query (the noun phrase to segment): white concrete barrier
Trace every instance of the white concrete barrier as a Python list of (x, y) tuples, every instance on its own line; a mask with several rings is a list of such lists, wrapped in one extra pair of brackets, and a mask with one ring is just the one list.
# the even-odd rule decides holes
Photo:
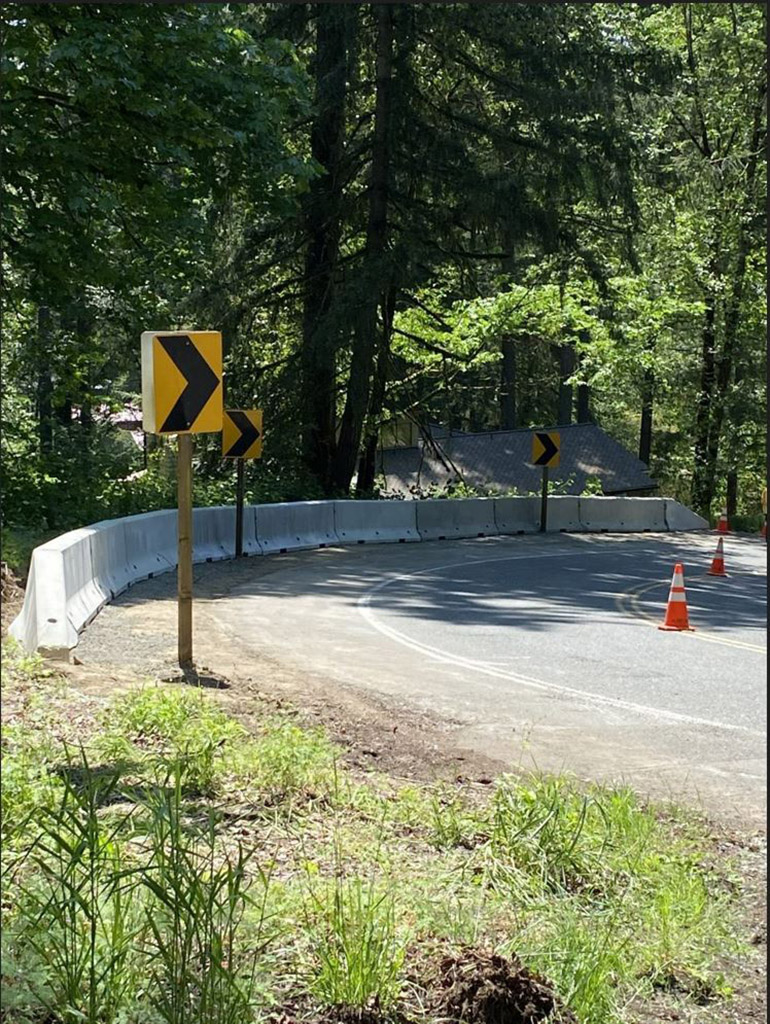
[(334, 502), (334, 520), (335, 532), (341, 544), (352, 544), (421, 541), (417, 529), (416, 500), (339, 500)]
[(580, 524), (583, 529), (596, 532), (660, 532), (666, 530), (665, 503), (663, 498), (637, 498), (602, 496), (579, 497)]
[(37, 650), (52, 658), (66, 658), (70, 649), (76, 645), (78, 633), (110, 598), (110, 594), (94, 577), (91, 548), (91, 528), (83, 528), (60, 536), (35, 549), (33, 553), (23, 610), (11, 625), (9, 632), (30, 651)]
[(234, 557), (235, 549), (235, 523), (236, 511), (234, 506), (214, 506), (193, 509), (193, 557), (195, 562), (216, 561)]
[(133, 582), (166, 572), (177, 567), (177, 510), (163, 510), (124, 518), (125, 539), (129, 570)]
[(579, 497), (573, 496), (556, 495), (548, 498), (546, 526), (547, 532), (570, 531), (576, 531), (581, 529), (579, 509)]
[[(213, 506), (194, 509), (193, 516), (193, 558), (196, 563), (215, 561), (235, 557), (235, 540), (236, 510), (235, 506)], [(255, 506), (243, 506), (242, 549), (244, 555), (262, 554), (262, 550), (257, 542), (256, 533)]]
[(90, 527), (91, 532), (91, 553), (94, 576), (111, 598), (123, 592), (136, 578), (130, 564), (126, 540), (126, 519), (113, 519), (99, 522)]
[(664, 498), (666, 528), (671, 531), (709, 530), (709, 524), (706, 520), (676, 500)]
[(540, 522), (540, 498), (522, 496), (520, 497), (494, 498), (494, 514), (496, 526), (500, 534), (514, 534), (538, 532)]
[[(137, 581), (175, 569), (177, 558), (177, 511), (166, 510), (99, 523), (63, 535), (34, 549), (22, 610), (10, 627), (10, 633), (30, 652), (37, 650), (54, 657), (66, 657), (77, 642), (78, 633), (110, 599)], [(410, 501), (320, 501), (248, 506), (244, 509), (244, 552), (256, 554), (351, 543), (466, 538), (539, 530), (540, 498), (414, 500)], [(707, 521), (672, 499), (554, 496), (549, 500), (547, 530), (708, 530)], [(194, 561), (231, 557), (234, 550), (235, 508), (227, 506), (194, 510)]]
[(265, 554), (276, 552), (331, 546), (339, 543), (334, 526), (334, 501), (308, 501), (292, 503), (278, 503), (255, 506), (256, 514), (256, 536), (259, 544)]
[(415, 502), (417, 509), (417, 528), (421, 540), (437, 540), (493, 536), (499, 533), (495, 523), (494, 508), (494, 498), (471, 498), (469, 499), (426, 499)]
[(256, 532), (256, 512), (257, 506), (249, 505), (245, 505), (243, 512), (243, 522), (242, 545), (243, 554), (248, 556), (265, 554), (258, 540)]

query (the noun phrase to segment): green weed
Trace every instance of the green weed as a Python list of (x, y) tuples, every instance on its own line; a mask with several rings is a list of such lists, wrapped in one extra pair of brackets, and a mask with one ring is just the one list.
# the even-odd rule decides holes
[(385, 1010), (393, 1004), (400, 991), (400, 973), (405, 954), (405, 945), (397, 935), (395, 902), (391, 892), (378, 892), (373, 880), (365, 882), (359, 878), (347, 879), (336, 877), (321, 897), (316, 891), (314, 898), (320, 919), (310, 925), (314, 933), (317, 968), (311, 983), (311, 991), (325, 1005), (362, 1009), (374, 1003)]
[[(183, 819), (182, 785), (185, 769), (180, 764), (172, 775), (170, 791), (159, 791), (149, 803), (154, 822), (151, 831), (152, 859), (141, 871), (142, 881), (154, 898), (145, 908), (148, 933), (149, 1001), (166, 1024), (245, 1024), (253, 1019), (252, 1006), (256, 980), (256, 953), (247, 953), (238, 937), (247, 906), (252, 903), (247, 867), (250, 859), (239, 844), (234, 854), (221, 856), (217, 851), (215, 815), (210, 811), (203, 833), (191, 833)], [(267, 877), (259, 873), (263, 889), (268, 885)]]
[(133, 946), (139, 931), (134, 891), (136, 884), (126, 870), (116, 836), (122, 825), (106, 828), (99, 813), (115, 791), (118, 775), (98, 776), (92, 772), (83, 752), (77, 770), (78, 786), (65, 771), (58, 806), (37, 808), (37, 837), (29, 850), (10, 867), (18, 880), (15, 944), (20, 955), (37, 964), (28, 983), (30, 995), (54, 1017), (67, 1024), (84, 1021), (88, 1024), (112, 1024), (134, 995), (138, 973)]
[(95, 750), (102, 759), (109, 762), (119, 761), (139, 767), (140, 772), (156, 782), (168, 772), (170, 766), (179, 765), (183, 767), (185, 788), (207, 794), (214, 790), (225, 749), (243, 740), (246, 734), (244, 729), (226, 715), (199, 691), (148, 687), (135, 693), (121, 696), (112, 702), (104, 716), (104, 729), (95, 742)]
[(337, 766), (338, 750), (321, 729), (302, 729), (285, 716), (274, 716), (265, 722), (260, 734), (235, 748), (228, 759), (228, 771), (234, 784), (258, 795), (263, 802), (271, 806), (321, 800), (331, 801), (339, 790), (340, 780)]
[(56, 756), (53, 746), (47, 738), (21, 724), (11, 723), (3, 727), (2, 746), (2, 786), (0, 790), (0, 835), (5, 846), (28, 839), (35, 826), (39, 812), (52, 809), (60, 798), (62, 791), (62, 781), (51, 772)]

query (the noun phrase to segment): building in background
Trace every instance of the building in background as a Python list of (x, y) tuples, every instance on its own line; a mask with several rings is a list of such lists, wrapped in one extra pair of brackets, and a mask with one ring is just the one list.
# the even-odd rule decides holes
[[(533, 429), (522, 429), (469, 434), (430, 428), (415, 444), (381, 449), (378, 455), (378, 471), (385, 480), (385, 493), (418, 496), (427, 492), (463, 484), (475, 489), (492, 492), (540, 493), (542, 469), (530, 465)], [(549, 471), (554, 491), (567, 494), (581, 494), (591, 480), (597, 481), (604, 495), (650, 496), (657, 486), (640, 460), (592, 422), (537, 429), (559, 432), (561, 437), (560, 466)]]

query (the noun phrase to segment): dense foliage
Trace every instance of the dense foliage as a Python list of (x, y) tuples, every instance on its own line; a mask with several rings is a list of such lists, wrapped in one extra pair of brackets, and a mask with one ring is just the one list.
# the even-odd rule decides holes
[[(227, 403), (265, 408), (265, 459), (248, 469), (248, 491), (260, 500), (372, 491), (382, 431), (405, 421), (474, 430), (595, 420), (648, 463), (662, 489), (708, 512), (757, 512), (765, 461), (764, 252), (766, 85), (764, 4), (400, 4), (6, 5), (3, 14), (4, 201), (3, 494), (4, 522), (42, 530), (172, 504), (171, 442), (136, 444), (114, 414), (139, 407), (139, 333), (147, 328), (215, 327), (225, 335)], [(212, 435), (197, 440), (196, 502), (230, 499), (233, 475)]]

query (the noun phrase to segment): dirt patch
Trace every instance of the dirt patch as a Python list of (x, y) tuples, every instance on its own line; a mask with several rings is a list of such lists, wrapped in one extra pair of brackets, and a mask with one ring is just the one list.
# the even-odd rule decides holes
[(269, 1018), (272, 1024), (409, 1024), (411, 1018), (406, 1018), (396, 1013), (385, 1013), (375, 1006), (369, 1008), (333, 1007), (320, 1014), (309, 1003), (287, 1006)]
[(19, 612), (23, 603), (24, 593), (20, 580), (5, 562), (0, 562), (0, 587), (2, 628), (4, 632)]
[(469, 1024), (577, 1024), (577, 1017), (561, 1003), (547, 979), (530, 971), (514, 956), (508, 958), (476, 949), (465, 947), (453, 952), (440, 954), (436, 962), (428, 968), (425, 978), (428, 986), (428, 1004), (431, 1015)]

